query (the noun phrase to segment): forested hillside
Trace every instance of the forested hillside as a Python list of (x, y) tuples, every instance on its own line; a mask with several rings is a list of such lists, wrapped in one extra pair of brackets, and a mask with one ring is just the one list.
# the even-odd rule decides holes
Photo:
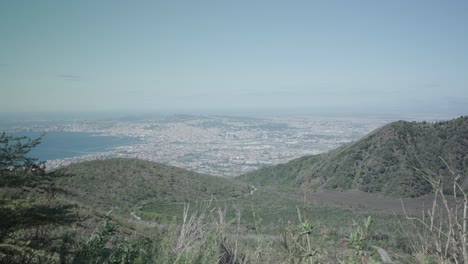
[(162, 202), (186, 202), (213, 198), (222, 199), (241, 196), (250, 193), (248, 185), (225, 178), (201, 174), (183, 169), (158, 163), (135, 159), (118, 159), (97, 160), (73, 164), (63, 168), (58, 171), (69, 177), (62, 177), (57, 184), (77, 197), (79, 201), (108, 210), (114, 208), (120, 211), (127, 211), (145, 202), (157, 201)]
[(265, 168), (242, 175), (238, 179), (252, 184), (263, 185), (298, 187), (305, 184), (315, 189), (325, 188), (334, 189), (357, 189), (368, 192), (399, 196), (419, 196), (431, 192), (431, 185), (422, 177), (423, 173), (437, 177), (441, 175), (449, 182), (453, 177), (443, 160), (445, 160), (454, 173), (461, 176), (460, 182), (465, 190), (468, 186), (467, 176), (468, 168), (468, 116), (447, 121), (431, 123), (425, 122), (412, 122), (402, 121), (394, 122), (376, 130), (358, 141), (348, 144), (330, 152), (323, 154), (300, 158), (287, 163)]

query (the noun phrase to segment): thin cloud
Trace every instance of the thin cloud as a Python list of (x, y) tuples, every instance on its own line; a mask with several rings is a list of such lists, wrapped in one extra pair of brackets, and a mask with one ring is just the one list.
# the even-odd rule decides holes
[(83, 79), (83, 77), (78, 75), (68, 74), (61, 74), (57, 76), (59, 77), (57, 78), (63, 79), (61, 80), (72, 81), (82, 81)]

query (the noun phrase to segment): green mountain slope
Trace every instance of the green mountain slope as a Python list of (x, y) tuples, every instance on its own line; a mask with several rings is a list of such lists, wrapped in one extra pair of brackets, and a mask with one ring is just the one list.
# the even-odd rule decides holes
[(247, 185), (229, 179), (201, 174), (182, 169), (153, 162), (134, 159), (119, 159), (98, 160), (72, 164), (59, 171), (71, 177), (62, 177), (58, 184), (76, 196), (76, 199), (90, 205), (107, 210), (117, 208), (121, 211), (127, 211), (144, 203), (155, 201), (169, 203), (195, 201), (215, 197), (219, 199), (224, 199), (246, 195), (250, 190)]
[(360, 140), (346, 145), (324, 154), (300, 158), (287, 163), (254, 171), (238, 177), (239, 180), (260, 186), (265, 185), (297, 187), (306, 184), (314, 188), (347, 189), (357, 189), (368, 192), (399, 196), (418, 196), (431, 192), (431, 186), (421, 175), (421, 171), (443, 175), (449, 178), (450, 172), (440, 157), (444, 158), (455, 173), (462, 175), (462, 187), (468, 188), (467, 174), (468, 170), (468, 117), (461, 117), (456, 119), (444, 122), (431, 123), (423, 122), (419, 123), (402, 121), (394, 122), (376, 130)]

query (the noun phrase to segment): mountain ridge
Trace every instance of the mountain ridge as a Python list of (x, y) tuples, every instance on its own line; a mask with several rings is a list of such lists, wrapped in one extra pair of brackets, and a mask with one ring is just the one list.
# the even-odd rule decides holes
[(238, 176), (238, 180), (261, 186), (269, 186), (297, 187), (307, 185), (316, 190), (322, 188), (343, 190), (356, 189), (372, 193), (380, 193), (393, 196), (420, 196), (431, 192), (432, 188), (420, 173), (433, 174), (439, 174), (451, 177), (447, 167), (441, 158), (445, 159), (452, 170), (462, 176), (462, 187), (467, 189), (468, 185), (466, 176), (468, 165), (468, 117), (464, 116), (447, 121), (431, 123), (421, 122), (395, 121), (375, 130), (359, 140), (345, 145), (326, 153), (298, 158), (287, 163), (261, 169)]

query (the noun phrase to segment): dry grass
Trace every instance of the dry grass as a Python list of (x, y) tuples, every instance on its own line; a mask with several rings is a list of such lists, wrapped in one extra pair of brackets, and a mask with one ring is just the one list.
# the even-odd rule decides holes
[(420, 230), (412, 242), (414, 250), (416, 253), (416, 263), (461, 263), (468, 264), (467, 224), (468, 202), (466, 193), (459, 183), (461, 176), (455, 174), (448, 164), (441, 158), (451, 173), (454, 177), (453, 184), (453, 202), (449, 202), (449, 198), (443, 191), (443, 179), (445, 178), (440, 175), (431, 175), (423, 174), (424, 178), (431, 183), (434, 191), (434, 198), (432, 203), (432, 207), (425, 212), (419, 217), (410, 216), (405, 213), (407, 219), (411, 220), (414, 228)]

